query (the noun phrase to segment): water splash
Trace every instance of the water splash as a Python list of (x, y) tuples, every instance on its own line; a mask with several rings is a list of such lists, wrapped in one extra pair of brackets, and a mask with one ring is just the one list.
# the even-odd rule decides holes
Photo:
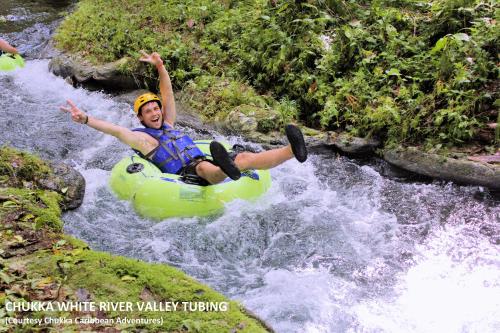
[(498, 246), (492, 246), (487, 238), (478, 233), (477, 228), (467, 225), (445, 226), (432, 234), (425, 243), (416, 247), (416, 263), (407, 272), (399, 273), (393, 296), (364, 302), (354, 307), (355, 312), (364, 331), (400, 332), (497, 332), (500, 328), (500, 320), (498, 316), (500, 312), (500, 259)]

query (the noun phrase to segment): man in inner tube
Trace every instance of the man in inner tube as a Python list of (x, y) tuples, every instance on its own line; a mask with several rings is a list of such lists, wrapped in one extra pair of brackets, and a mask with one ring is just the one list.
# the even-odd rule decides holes
[(206, 160), (204, 155), (196, 146), (191, 138), (173, 127), (177, 116), (171, 80), (159, 54), (155, 52), (151, 54), (141, 51), (142, 55), (140, 61), (152, 64), (157, 68), (159, 74), (161, 98), (152, 93), (147, 93), (138, 97), (134, 104), (134, 111), (144, 127), (131, 130), (126, 128), (88, 115), (79, 109), (71, 100), (67, 100), (67, 106), (60, 106), (61, 111), (71, 113), (73, 121), (87, 125), (97, 130), (114, 136), (124, 143), (128, 145), (139, 154), (153, 162), (162, 172), (182, 175), (191, 174), (199, 176), (209, 184), (216, 184), (223, 181), (227, 176), (236, 181), (241, 175), (240, 170), (255, 169), (270, 169), (294, 157), (302, 163), (307, 159), (307, 151), (301, 131), (295, 125), (287, 125), (285, 131), (290, 144), (284, 147), (257, 153), (243, 152), (236, 154), (229, 154), (220, 142), (212, 141), (210, 147), (212, 161)]

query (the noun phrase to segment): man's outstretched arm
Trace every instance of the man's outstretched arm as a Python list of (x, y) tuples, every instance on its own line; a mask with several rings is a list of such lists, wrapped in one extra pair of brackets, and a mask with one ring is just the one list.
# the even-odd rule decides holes
[(99, 131), (113, 136), (134, 149), (147, 153), (150, 149), (147, 142), (141, 135), (129, 129), (103, 120), (93, 117), (88, 116), (85, 112), (81, 111), (71, 100), (67, 100), (67, 106), (61, 106), (60, 110), (71, 114), (73, 121), (81, 124), (85, 124)]
[(162, 103), (162, 107), (163, 121), (167, 123), (173, 127), (176, 119), (176, 110), (174, 97), (173, 90), (170, 78), (168, 73), (159, 54), (155, 52), (151, 54), (141, 51), (142, 55), (139, 60), (145, 62), (152, 64), (156, 67), (159, 75), (160, 84), (160, 88)]
[(18, 50), (14, 47), (9, 44), (9, 43), (4, 40), (0, 38), (0, 50), (2, 50), (8, 53), (15, 54), (19, 53), (18, 52)]

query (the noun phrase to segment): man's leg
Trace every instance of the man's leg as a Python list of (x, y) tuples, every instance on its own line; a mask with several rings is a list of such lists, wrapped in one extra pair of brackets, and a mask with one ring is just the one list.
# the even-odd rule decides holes
[(240, 153), (236, 156), (235, 161), (236, 166), (241, 170), (254, 169), (259, 169), (261, 170), (270, 169), (294, 157), (292, 150), (290, 145), (284, 147), (261, 152), (257, 153), (245, 152)]
[[(240, 153), (236, 156), (235, 161), (236, 166), (241, 170), (254, 169), (259, 169), (263, 170), (272, 168), (294, 157), (292, 150), (290, 145), (284, 147), (267, 151), (257, 153), (245, 152)], [(223, 181), (227, 176), (219, 167), (207, 161), (201, 161), (196, 167), (196, 171), (197, 175), (203, 178), (213, 185)]]
[(240, 170), (255, 169), (270, 169), (294, 157), (301, 163), (307, 159), (307, 150), (303, 136), (299, 128), (293, 125), (286, 125), (285, 131), (290, 144), (284, 147), (258, 153), (243, 152), (237, 155), (233, 162), (226, 150), (220, 143), (213, 141), (210, 145), (211, 154), (214, 161), (218, 166), (205, 161), (199, 163), (196, 167), (196, 173), (203, 178), (212, 184), (216, 184), (224, 180), (229, 175), (234, 181), (240, 178)]
[(290, 143), (289, 145), (282, 148), (275, 149), (258, 153), (252, 153), (246, 152), (238, 154), (235, 159), (235, 164), (240, 170), (253, 169), (269, 169), (279, 165), (284, 162), (294, 157), (301, 163), (307, 159), (307, 150), (303, 136), (303, 135), (299, 128), (290, 124), (285, 127), (285, 132)]
[(211, 184), (216, 184), (222, 182), (227, 176), (219, 167), (207, 161), (202, 161), (197, 165), (195, 170), (196, 170), (197, 175), (201, 177), (207, 181)]

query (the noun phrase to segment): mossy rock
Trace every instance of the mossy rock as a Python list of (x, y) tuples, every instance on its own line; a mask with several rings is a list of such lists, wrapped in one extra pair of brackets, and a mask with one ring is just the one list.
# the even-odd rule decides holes
[(500, 189), (500, 167), (492, 165), (487, 165), (482, 163), (450, 158), (442, 155), (426, 153), (415, 147), (410, 147), (406, 148), (400, 147), (392, 149), (386, 149), (383, 154), (385, 160), (390, 163), (406, 170), (434, 178), (456, 182), (460, 184), (476, 185), (496, 189)]
[(373, 154), (377, 148), (381, 145), (381, 141), (371, 138), (362, 138), (356, 137), (346, 133), (329, 132), (329, 135), (327, 140), (327, 144), (335, 146), (338, 149), (345, 153), (355, 155)]
[(4, 146), (0, 148), (0, 186), (6, 187), (10, 186), (17, 187), (21, 187), (28, 183), (33, 183), (51, 174), (51, 170), (48, 164), (36, 156)]
[(47, 162), (32, 154), (15, 150), (15, 149), (3, 146), (0, 150), (0, 187), (10, 187), (35, 189), (44, 189), (54, 191), (58, 193), (62, 196), (61, 207), (65, 210), (78, 208), (82, 203), (85, 191), (85, 180), (81, 174), (73, 168), (63, 163)]
[(267, 133), (276, 129), (276, 126), (279, 122), (279, 116), (274, 110), (250, 105), (240, 105), (232, 110), (228, 115), (224, 122), (225, 126), (231, 130), (240, 133), (247, 133), (257, 131), (263, 133)]
[(51, 59), (49, 66), (49, 70), (58, 76), (65, 78), (69, 78), (73, 84), (84, 84), (88, 87), (93, 88), (105, 88), (112, 91), (121, 90), (127, 90), (134, 89), (138, 87), (136, 80), (128, 72), (126, 75), (126, 70), (129, 66), (131, 59), (127, 57), (122, 58), (116, 61), (97, 65), (91, 63), (80, 57), (74, 55), (70, 56), (65, 54), (61, 54)]

